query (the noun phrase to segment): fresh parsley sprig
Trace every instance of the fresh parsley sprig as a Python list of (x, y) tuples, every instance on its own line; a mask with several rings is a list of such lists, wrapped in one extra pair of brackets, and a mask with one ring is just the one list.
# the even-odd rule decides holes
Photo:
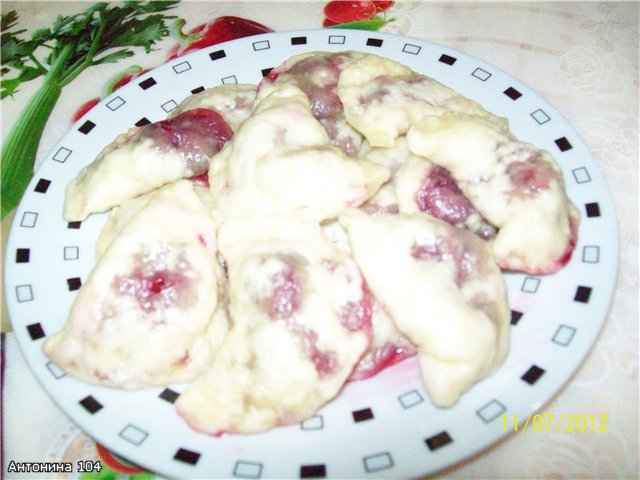
[(113, 63), (135, 54), (131, 47), (142, 47), (148, 54), (159, 41), (170, 34), (167, 21), (176, 17), (163, 13), (176, 5), (178, 0), (165, 1), (129, 1), (121, 3), (97, 3), (77, 14), (57, 17), (50, 27), (34, 31), (29, 37), (23, 36), (26, 30), (14, 30), (19, 20), (16, 11), (9, 11), (1, 18), (0, 58), (2, 79), (0, 85), (0, 98), (14, 95), (22, 84), (39, 77), (44, 77), (42, 85), (29, 100), (8, 135), (2, 147), (2, 218), (18, 204), (32, 176), (33, 164), (45, 125), (63, 89), (87, 68), (100, 64)]

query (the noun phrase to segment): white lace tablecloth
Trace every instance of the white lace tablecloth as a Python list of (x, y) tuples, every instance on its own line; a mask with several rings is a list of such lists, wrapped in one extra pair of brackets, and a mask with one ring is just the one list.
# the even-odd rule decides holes
[[(618, 284), (604, 330), (580, 369), (544, 411), (555, 414), (578, 412), (608, 415), (608, 432), (527, 432), (514, 434), (495, 446), (438, 475), (442, 478), (639, 478), (638, 335), (638, 178), (639, 4), (635, 2), (490, 3), (486, 2), (462, 3), (396, 2), (386, 14), (396, 19), (381, 30), (411, 36), (450, 46), (494, 65), (530, 86), (559, 110), (585, 139), (603, 170), (615, 202), (620, 234), (620, 263)], [(27, 368), (11, 333), (3, 333), (3, 471), (6, 478), (35, 477), (6, 472), (7, 462), (81, 459), (91, 442), (54, 406)], [(188, 27), (222, 15), (235, 15), (255, 20), (277, 31), (322, 27), (324, 2), (288, 3), (264, 2), (183, 2), (173, 12), (187, 20)], [(82, 102), (98, 94), (106, 79), (124, 68), (122, 63), (87, 69), (61, 97), (46, 128), (38, 155), (38, 164), (68, 128), (71, 115)], [(90, 4), (82, 2), (2, 2), (3, 11), (18, 10), (21, 28), (33, 29), (48, 25), (56, 14), (80, 11)], [(2, 100), (3, 136), (36, 86), (26, 85), (15, 98)], [(133, 62), (150, 68), (161, 62), (171, 41), (167, 39), (158, 52), (136, 56)]]

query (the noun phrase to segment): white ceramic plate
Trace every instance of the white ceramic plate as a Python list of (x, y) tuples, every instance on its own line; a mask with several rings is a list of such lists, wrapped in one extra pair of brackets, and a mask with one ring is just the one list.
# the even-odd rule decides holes
[[(221, 478), (347, 478), (424, 476), (451, 465), (491, 445), (506, 434), (503, 417), (507, 414), (512, 432), (514, 414), (524, 422), (528, 414), (538, 411), (564, 384), (581, 363), (596, 338), (605, 319), (615, 283), (618, 249), (614, 208), (600, 169), (580, 137), (553, 107), (526, 86), (492, 66), (454, 50), (420, 40), (374, 32), (339, 30), (313, 30), (267, 34), (217, 45), (163, 65), (115, 92), (80, 120), (57, 145), (37, 173), (19, 207), (9, 242), (6, 264), (6, 296), (15, 333), (27, 361), (44, 388), (73, 420), (97, 441), (126, 458), (164, 476)], [(571, 263), (557, 275), (541, 277), (514, 274), (506, 276), (512, 315), (511, 353), (499, 371), (467, 392), (455, 407), (443, 410), (433, 407), (421, 386), (416, 359), (410, 359), (368, 380), (349, 384), (338, 398), (302, 424), (276, 429), (262, 435), (210, 437), (193, 432), (176, 414), (172, 403), (183, 390), (181, 385), (131, 392), (93, 386), (64, 374), (41, 353), (44, 338), (61, 328), (76, 292), (92, 267), (94, 242), (106, 215), (93, 215), (82, 223), (65, 223), (61, 217), (65, 185), (118, 134), (141, 122), (160, 120), (190, 93), (224, 83), (257, 83), (270, 70), (292, 55), (315, 50), (337, 51), (351, 49), (386, 56), (431, 76), (484, 105), (489, 110), (508, 119), (515, 135), (551, 152), (563, 170), (569, 195), (582, 212), (579, 241)]]

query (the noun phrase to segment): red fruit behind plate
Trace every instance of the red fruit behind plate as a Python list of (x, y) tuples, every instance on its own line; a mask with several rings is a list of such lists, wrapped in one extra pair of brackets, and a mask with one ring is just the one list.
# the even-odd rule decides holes
[(374, 16), (377, 11), (377, 7), (373, 2), (368, 0), (356, 1), (344, 1), (334, 0), (329, 2), (325, 5), (324, 12), (325, 17), (331, 21), (337, 24), (369, 19)]
[(100, 102), (101, 99), (96, 97), (89, 100), (85, 102), (72, 114), (71, 121), (72, 124), (76, 122), (81, 118)]
[(249, 36), (272, 32), (273, 30), (266, 26), (251, 20), (234, 16), (222, 16), (208, 23), (199, 25), (189, 31), (185, 38), (186, 42), (191, 37), (196, 38), (186, 44), (177, 44), (170, 49), (167, 59), (170, 60), (177, 58), (186, 54), (212, 45)]

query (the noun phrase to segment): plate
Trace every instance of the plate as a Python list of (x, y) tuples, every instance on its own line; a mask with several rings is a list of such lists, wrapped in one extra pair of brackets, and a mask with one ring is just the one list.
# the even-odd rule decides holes
[[(617, 228), (612, 200), (598, 165), (578, 134), (551, 105), (522, 83), (489, 64), (455, 50), (421, 40), (374, 32), (327, 29), (273, 33), (241, 39), (204, 49), (161, 66), (113, 93), (73, 126), (42, 164), (17, 210), (9, 242), (6, 263), (6, 296), (15, 335), (30, 367), (46, 391), (79, 426), (100, 443), (124, 457), (163, 476), (222, 478), (363, 478), (368, 476), (395, 478), (425, 476), (452, 465), (489, 446), (512, 431), (515, 418), (523, 425), (530, 414), (540, 411), (579, 366), (595, 340), (605, 320), (615, 284), (618, 257)], [(65, 185), (118, 134), (133, 126), (163, 119), (185, 96), (219, 84), (258, 83), (271, 69), (294, 54), (315, 51), (356, 50), (386, 56), (434, 78), (482, 104), (487, 110), (508, 118), (514, 135), (552, 153), (562, 168), (569, 196), (582, 212), (578, 246), (569, 265), (553, 276), (505, 275), (512, 312), (510, 353), (501, 369), (465, 394), (452, 409), (434, 408), (421, 385), (416, 358), (409, 359), (367, 380), (348, 384), (339, 396), (307, 421), (256, 435), (211, 437), (194, 432), (176, 415), (173, 403), (184, 389), (184, 384), (131, 392), (86, 384), (65, 374), (45, 357), (41, 349), (44, 338), (62, 328), (71, 303), (94, 263), (94, 242), (107, 215), (91, 215), (86, 221), (66, 223), (61, 217)]]

